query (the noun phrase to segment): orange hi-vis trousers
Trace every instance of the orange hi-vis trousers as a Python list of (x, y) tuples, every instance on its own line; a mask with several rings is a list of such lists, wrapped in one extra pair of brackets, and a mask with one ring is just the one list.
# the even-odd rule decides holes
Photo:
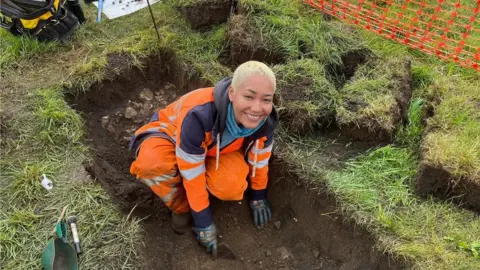
[[(143, 182), (149, 186), (155, 194), (159, 196), (169, 209), (175, 213), (186, 213), (190, 211), (190, 207), (187, 198), (185, 189), (183, 186), (183, 180), (178, 170), (177, 161), (175, 151), (175, 145), (168, 139), (157, 137), (152, 137), (147, 139), (142, 143), (136, 159), (131, 165), (130, 172)], [(207, 157), (205, 161), (206, 169), (206, 189), (214, 196), (222, 200), (231, 201), (241, 200), (248, 185), (246, 178), (249, 172), (249, 168), (244, 158), (242, 150), (221, 154), (218, 169), (216, 169), (216, 161), (215, 157)]]

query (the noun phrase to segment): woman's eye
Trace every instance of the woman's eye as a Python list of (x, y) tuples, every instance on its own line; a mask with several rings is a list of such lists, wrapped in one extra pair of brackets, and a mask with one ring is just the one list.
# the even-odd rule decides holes
[(270, 99), (264, 99), (264, 102), (269, 103), (273, 101)]
[(245, 98), (250, 100), (254, 98), (251, 96), (245, 96)]

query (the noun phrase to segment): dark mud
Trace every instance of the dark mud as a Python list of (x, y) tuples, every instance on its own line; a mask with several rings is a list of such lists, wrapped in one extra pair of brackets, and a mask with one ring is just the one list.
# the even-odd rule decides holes
[(375, 243), (365, 231), (346, 221), (344, 217), (335, 214), (337, 208), (333, 198), (312, 191), (286, 170), (285, 163), (274, 157), (272, 161), (268, 194), (274, 213), (272, 223), (262, 230), (256, 229), (253, 225), (247, 201), (235, 202), (223, 202), (212, 198), (212, 205), (219, 234), (219, 241), (227, 243), (237, 256), (237, 260), (218, 259), (213, 261), (197, 243), (192, 232), (181, 236), (174, 234), (170, 226), (170, 213), (149, 189), (129, 174), (129, 167), (134, 157), (128, 150), (129, 138), (138, 127), (147, 122), (153, 113), (186, 92), (206, 85), (199, 81), (187, 82), (173, 55), (165, 54), (150, 59), (143, 70), (134, 68), (112, 81), (107, 81), (93, 86), (87, 94), (70, 100), (71, 106), (82, 112), (87, 122), (88, 140), (93, 150), (93, 160), (86, 168), (95, 177), (126, 215), (136, 206), (133, 215), (143, 218), (142, 225), (144, 229), (143, 241), (145, 245), (140, 252), (143, 261), (138, 263), (140, 269), (398, 269), (403, 268), (403, 264), (392, 260), (374, 248)]
[(185, 17), (190, 24), (192, 29), (202, 30), (206, 30), (212, 26), (226, 22), (230, 15), (235, 9), (236, 1), (228, 0), (207, 0), (203, 1), (200, 1), (194, 4), (183, 6), (176, 7)]
[(473, 180), (463, 177), (456, 177), (442, 167), (437, 167), (431, 164), (425, 162), (421, 162), (416, 183), (416, 189), (418, 194), (424, 197), (431, 195), (444, 200), (450, 200), (464, 208), (480, 213), (480, 184), (473, 181)]

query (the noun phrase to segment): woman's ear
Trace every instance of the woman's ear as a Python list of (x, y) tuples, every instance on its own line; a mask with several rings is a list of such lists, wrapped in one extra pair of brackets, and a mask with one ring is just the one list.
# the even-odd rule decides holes
[(233, 100), (234, 90), (232, 86), (230, 84), (228, 91), (229, 99), (231, 103)]

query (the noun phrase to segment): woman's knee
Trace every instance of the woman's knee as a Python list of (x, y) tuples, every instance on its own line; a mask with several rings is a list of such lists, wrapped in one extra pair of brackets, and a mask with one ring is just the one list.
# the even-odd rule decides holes
[(218, 170), (216, 167), (216, 158), (207, 158), (207, 170), (206, 174), (207, 178), (207, 187), (211, 194), (222, 200), (241, 200), (245, 191), (248, 187), (248, 183), (246, 180), (249, 172), (249, 168), (244, 159), (243, 155), (239, 151), (231, 153), (220, 155)]
[(136, 160), (132, 164), (130, 168), (130, 173), (134, 175), (138, 178), (151, 178), (160, 177), (164, 175), (170, 175), (176, 171), (177, 169), (175, 153), (175, 146), (167, 139), (155, 137), (146, 139), (141, 145)]

